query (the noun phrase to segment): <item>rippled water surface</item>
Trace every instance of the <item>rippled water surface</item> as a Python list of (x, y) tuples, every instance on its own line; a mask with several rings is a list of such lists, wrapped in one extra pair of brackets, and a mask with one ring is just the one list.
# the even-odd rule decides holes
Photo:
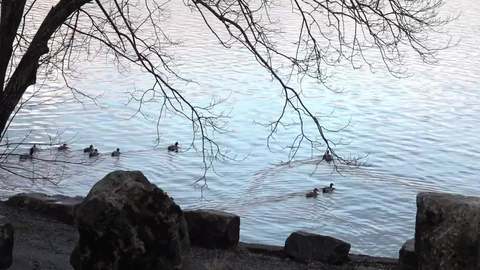
[[(190, 125), (175, 117), (163, 119), (160, 126), (161, 139), (159, 147), (155, 149), (156, 125), (139, 117), (128, 120), (135, 111), (135, 106), (124, 106), (128, 99), (124, 92), (149, 87), (151, 82), (148, 76), (135, 71), (129, 76), (120, 75), (102, 59), (82, 64), (76, 68), (84, 74), (74, 85), (90, 94), (103, 94), (99, 104), (108, 108), (100, 109), (88, 103), (83, 107), (73, 101), (54, 106), (35, 106), (41, 99), (34, 99), (19, 113), (9, 132), (9, 140), (20, 140), (30, 127), (35, 129), (27, 141), (36, 143), (47, 142), (46, 129), (51, 134), (65, 130), (62, 139), (74, 138), (70, 151), (60, 154), (58, 158), (78, 161), (84, 158), (82, 149), (91, 144), (106, 154), (118, 147), (125, 153), (118, 159), (105, 155), (92, 166), (66, 166), (66, 171), (70, 176), (62, 181), (57, 188), (50, 185), (32, 185), (27, 181), (10, 177), (5, 181), (14, 191), (3, 194), (32, 190), (70, 195), (85, 195), (93, 184), (114, 169), (140, 169), (149, 179), (168, 192), (184, 208), (212, 208), (226, 210), (242, 216), (241, 241), (281, 245), (292, 231), (301, 230), (334, 236), (352, 243), (352, 252), (395, 257), (402, 243), (413, 236), (416, 210), (415, 197), (420, 191), (441, 191), (472, 195), (479, 194), (480, 140), (480, 47), (480, 18), (480, 4), (474, 0), (451, 0), (446, 8), (453, 13), (461, 12), (461, 17), (446, 28), (455, 39), (460, 39), (459, 45), (440, 53), (441, 63), (435, 66), (427, 66), (414, 61), (408, 68), (415, 76), (399, 80), (383, 72), (340, 70), (332, 82), (336, 86), (346, 88), (343, 93), (335, 93), (314, 85), (302, 85), (308, 104), (317, 113), (327, 115), (334, 110), (333, 116), (323, 119), (324, 125), (332, 129), (339, 128), (352, 118), (354, 125), (338, 133), (328, 134), (334, 140), (353, 141), (349, 146), (337, 150), (342, 155), (361, 155), (369, 153), (370, 167), (344, 170), (341, 175), (332, 171), (332, 165), (321, 163), (313, 175), (315, 157), (306, 149), (291, 166), (278, 166), (279, 161), (287, 159), (285, 152), (270, 152), (265, 143), (270, 131), (252, 121), (267, 121), (279, 115), (283, 101), (278, 87), (246, 51), (221, 49), (199, 17), (193, 15), (179, 3), (171, 3), (173, 13), (165, 27), (177, 38), (183, 38), (185, 47), (178, 50), (180, 70), (185, 77), (201, 82), (203, 88), (194, 84), (182, 86), (193, 102), (208, 104), (214, 94), (229, 98), (222, 108), (232, 111), (231, 129), (236, 131), (217, 137), (221, 145), (242, 156), (249, 155), (245, 161), (216, 164), (217, 174), (208, 174), (208, 190), (203, 194), (207, 200), (199, 200), (200, 191), (190, 185), (202, 174), (200, 157), (194, 152), (168, 153), (165, 146), (177, 141), (186, 147), (191, 139)], [(323, 187), (331, 182), (335, 183), (337, 192), (306, 200), (304, 193), (316, 187)], [(297, 134), (293, 131), (285, 131), (277, 137), (279, 145), (286, 145)], [(50, 157), (57, 152), (43, 147), (40, 158)], [(152, 106), (146, 110), (154, 116), (158, 112), (158, 107)], [(24, 162), (19, 166), (34, 167), (36, 163)]]

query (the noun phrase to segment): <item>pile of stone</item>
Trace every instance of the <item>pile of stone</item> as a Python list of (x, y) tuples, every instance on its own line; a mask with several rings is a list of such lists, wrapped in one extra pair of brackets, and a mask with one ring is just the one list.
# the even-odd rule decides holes
[[(39, 193), (21, 194), (13, 196), (7, 201), (7, 205), (30, 209), (69, 224), (75, 223), (79, 234), (79, 242), (71, 255), (70, 262), (75, 270), (100, 268), (105, 269), (181, 269), (184, 265), (190, 244), (208, 249), (233, 249), (238, 246), (240, 234), (240, 216), (217, 210), (183, 210), (165, 192), (150, 182), (140, 171), (116, 171), (109, 174), (94, 185), (86, 197), (70, 197), (59, 195), (51, 196)], [(351, 244), (331, 237), (301, 232), (295, 232), (287, 239), (283, 253), (297, 260), (314, 260), (332, 264), (341, 264), (347, 261)], [(13, 245), (13, 230), (10, 238)]]
[(139, 171), (114, 171), (95, 184), (83, 202), (75, 207), (76, 224), (79, 235), (79, 242), (72, 253), (70, 262), (75, 270), (102, 269), (181, 269), (188, 253), (190, 244), (187, 225), (181, 208), (162, 190), (152, 183)]
[(418, 258), (415, 252), (415, 239), (408, 239), (404, 244), (400, 250), (399, 253), (398, 269), (401, 270), (417, 270), (418, 268)]
[(332, 237), (309, 233), (300, 231), (291, 234), (286, 240), (284, 248), (284, 252), (288, 255), (298, 260), (303, 260), (320, 261), (329, 264), (340, 265), (347, 262), (349, 253), (351, 246), (349, 243)]
[(191, 244), (194, 245), (206, 248), (215, 249), (230, 249), (238, 246), (240, 234), (240, 217), (236, 215), (221, 211), (215, 210), (185, 210), (184, 213), (186, 221), (188, 225), (188, 231)]
[[(184, 213), (188, 226), (188, 230), (191, 244), (197, 246), (214, 249), (231, 249), (237, 247), (239, 242), (240, 226), (240, 217), (236, 215), (221, 211), (213, 210), (185, 210)], [(298, 260), (320, 261), (326, 263), (339, 265), (347, 262), (351, 245), (341, 240), (331, 237), (299, 231), (291, 234), (286, 241), (283, 251), (286, 255)]]

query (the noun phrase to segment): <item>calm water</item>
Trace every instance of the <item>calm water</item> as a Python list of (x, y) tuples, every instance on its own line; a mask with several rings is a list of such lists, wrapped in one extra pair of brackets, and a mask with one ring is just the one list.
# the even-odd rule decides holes
[[(214, 94), (229, 98), (221, 109), (232, 109), (231, 127), (235, 132), (218, 137), (220, 144), (241, 156), (249, 155), (245, 161), (216, 165), (218, 175), (208, 174), (209, 189), (204, 194), (207, 200), (199, 200), (200, 191), (190, 185), (202, 174), (200, 159), (195, 152), (167, 153), (166, 146), (177, 141), (186, 148), (191, 139), (190, 126), (179, 118), (166, 118), (161, 123), (160, 130), (162, 137), (159, 147), (155, 149), (156, 125), (139, 117), (128, 120), (135, 111), (135, 106), (125, 106), (127, 99), (125, 92), (149, 87), (149, 77), (135, 70), (128, 76), (119, 74), (102, 59), (82, 64), (77, 69), (84, 74), (74, 85), (90, 94), (103, 94), (100, 103), (106, 110), (86, 103), (85, 109), (77, 103), (68, 102), (55, 106), (35, 106), (43, 97), (35, 98), (17, 117), (9, 132), (9, 139), (19, 141), (29, 127), (35, 129), (27, 141), (39, 143), (48, 141), (45, 129), (50, 135), (68, 129), (60, 136), (64, 140), (74, 137), (71, 150), (58, 157), (76, 161), (84, 159), (82, 149), (91, 144), (106, 154), (118, 147), (125, 153), (119, 159), (104, 155), (92, 166), (45, 167), (28, 161), (19, 165), (30, 168), (34, 166), (48, 172), (69, 175), (56, 187), (39, 183), (33, 185), (27, 181), (10, 177), (5, 181), (13, 191), (4, 191), (3, 196), (22, 191), (38, 191), (71, 195), (86, 195), (93, 184), (114, 169), (141, 170), (149, 179), (168, 192), (184, 208), (216, 208), (236, 213), (242, 217), (241, 241), (281, 245), (292, 231), (301, 230), (334, 236), (352, 243), (352, 252), (396, 257), (401, 244), (414, 234), (416, 193), (423, 191), (441, 191), (472, 195), (479, 195), (480, 139), (480, 47), (480, 38), (475, 34), (480, 32), (480, 2), (473, 0), (451, 0), (446, 8), (454, 13), (462, 12), (460, 19), (447, 27), (453, 37), (461, 40), (459, 45), (440, 54), (442, 61), (439, 66), (425, 66), (411, 59), (410, 71), (414, 73), (414, 77), (398, 80), (383, 72), (340, 70), (332, 83), (348, 91), (335, 93), (307, 83), (302, 86), (309, 105), (317, 113), (327, 115), (335, 108), (333, 116), (324, 119), (324, 125), (332, 129), (341, 127), (352, 117), (355, 124), (340, 133), (328, 134), (332, 140), (352, 140), (352, 144), (337, 151), (343, 155), (362, 155), (370, 152), (371, 167), (345, 170), (342, 175), (332, 172), (332, 165), (322, 163), (314, 175), (311, 154), (306, 148), (291, 166), (277, 166), (278, 162), (288, 159), (285, 152), (270, 152), (266, 145), (267, 129), (253, 123), (253, 118), (257, 121), (267, 121), (279, 115), (282, 104), (279, 87), (269, 81), (269, 77), (247, 52), (240, 50), (226, 50), (219, 47), (199, 18), (177, 4), (171, 3), (173, 14), (165, 27), (173, 37), (184, 39), (185, 48), (177, 50), (182, 75), (200, 82), (204, 87), (192, 84), (183, 86), (191, 100), (206, 105)], [(335, 183), (338, 192), (306, 200), (305, 191), (331, 183)], [(277, 136), (278, 145), (286, 145), (297, 134), (293, 131), (285, 131)], [(39, 157), (47, 158), (57, 153), (44, 148)], [(154, 116), (158, 110), (158, 106), (152, 105), (145, 110)], [(59, 87), (53, 83), (45, 89)]]

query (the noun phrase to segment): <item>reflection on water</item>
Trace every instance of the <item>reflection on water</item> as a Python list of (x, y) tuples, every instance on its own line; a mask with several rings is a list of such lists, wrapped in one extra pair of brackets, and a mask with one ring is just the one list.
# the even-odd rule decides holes
[[(198, 102), (208, 103), (213, 94), (229, 98), (222, 108), (234, 110), (230, 127), (236, 131), (219, 137), (222, 146), (249, 157), (246, 161), (217, 164), (217, 173), (208, 175), (208, 189), (204, 194), (207, 200), (199, 200), (201, 192), (191, 184), (202, 175), (201, 161), (195, 152), (174, 153), (166, 151), (167, 146), (177, 141), (185, 147), (191, 140), (190, 126), (176, 118), (165, 118), (160, 128), (162, 140), (157, 148), (155, 124), (137, 117), (127, 121), (137, 108), (124, 105), (128, 99), (124, 92), (149, 85), (149, 76), (134, 71), (130, 76), (119, 75), (113, 67), (106, 67), (103, 61), (85, 63), (77, 68), (86, 76), (76, 81), (76, 87), (90, 93), (105, 93), (101, 101), (108, 109), (100, 109), (90, 104), (84, 109), (80, 104), (69, 102), (54, 106), (28, 106), (19, 113), (9, 132), (10, 141), (20, 141), (30, 127), (36, 129), (27, 141), (33, 143), (49, 142), (48, 136), (63, 131), (62, 141), (74, 137), (70, 150), (60, 154), (55, 148), (44, 147), (33, 161), (18, 162), (18, 157), (9, 158), (7, 163), (19, 170), (27, 169), (64, 177), (58, 188), (39, 180), (35, 184), (10, 176), (5, 182), (13, 191), (3, 191), (3, 196), (22, 191), (37, 191), (70, 195), (86, 195), (92, 185), (110, 171), (117, 169), (141, 170), (149, 179), (165, 190), (184, 208), (216, 208), (236, 213), (242, 217), (241, 241), (281, 245), (292, 231), (303, 230), (338, 237), (352, 243), (352, 252), (375, 255), (396, 256), (399, 248), (406, 239), (413, 237), (415, 221), (415, 195), (422, 191), (441, 191), (472, 195), (479, 195), (478, 173), (480, 121), (479, 66), (478, 35), (471, 35), (480, 23), (476, 15), (480, 10), (476, 2), (455, 0), (449, 8), (463, 11), (461, 18), (449, 27), (453, 35), (462, 38), (460, 45), (441, 55), (441, 65), (430, 67), (418, 64), (410, 66), (415, 77), (398, 80), (382, 72), (340, 70), (333, 83), (348, 90), (343, 93), (333, 93), (308, 84), (303, 85), (303, 93), (311, 98), (304, 101), (319, 114), (327, 115), (335, 108), (334, 114), (321, 122), (330, 129), (342, 127), (353, 117), (355, 125), (337, 134), (328, 134), (332, 140), (354, 141), (349, 146), (337, 148), (336, 152), (345, 155), (368, 155), (372, 166), (364, 168), (341, 168), (342, 175), (335, 173), (331, 165), (320, 161), (306, 149), (291, 165), (274, 165), (286, 159), (286, 153), (268, 151), (265, 140), (270, 132), (252, 121), (267, 121), (279, 116), (283, 99), (267, 75), (245, 51), (226, 51), (218, 47), (208, 30), (201, 28), (201, 18), (174, 13), (172, 18), (183, 18), (171, 25), (172, 38), (178, 38), (176, 29), (195, 29), (199, 31), (183, 31), (186, 49), (177, 52), (187, 64), (181, 67), (182, 75), (201, 82), (204, 88), (194, 84), (186, 86), (186, 93)], [(321, 194), (315, 199), (305, 199), (305, 192), (334, 183), (337, 189), (333, 194)], [(296, 136), (296, 132), (287, 130), (277, 136), (277, 146), (285, 146)], [(91, 160), (82, 150), (92, 144), (103, 154), (97, 159)], [(109, 156), (118, 146), (123, 154), (118, 158)], [(154, 115), (159, 108), (151, 105), (146, 112)], [(35, 105), (46, 97), (39, 97), (31, 101)], [(58, 161), (54, 164), (44, 162), (53, 158)], [(22, 148), (17, 153), (26, 153), (28, 149)]]

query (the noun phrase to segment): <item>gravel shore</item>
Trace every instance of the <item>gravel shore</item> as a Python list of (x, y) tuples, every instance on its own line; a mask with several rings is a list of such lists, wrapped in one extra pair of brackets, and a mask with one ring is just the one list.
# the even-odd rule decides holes
[(30, 211), (6, 206), (4, 203), (0, 203), (0, 215), (6, 216), (12, 224), (14, 229), (14, 250), (13, 254), (14, 262), (11, 269), (20, 270), (40, 269), (57, 270), (66, 270), (72, 269), (69, 263), (69, 257), (78, 240), (77, 230), (72, 226), (67, 225)]
[[(79, 239), (75, 227), (64, 224), (34, 212), (7, 206), (0, 202), (0, 215), (4, 215), (11, 221), (14, 228), (14, 262), (10, 270), (73, 270), (69, 263), (70, 254)], [(189, 270), (245, 270), (264, 269), (287, 270), (304, 270), (308, 269), (329, 270), (373, 270), (386, 269), (391, 270), (396, 269), (396, 265), (379, 263), (366, 260), (355, 260), (343, 266), (332, 266), (314, 262), (297, 262), (283, 256), (254, 252), (241, 246), (237, 249), (229, 251), (219, 250), (208, 250), (195, 247), (191, 248), (190, 257), (185, 268)]]

